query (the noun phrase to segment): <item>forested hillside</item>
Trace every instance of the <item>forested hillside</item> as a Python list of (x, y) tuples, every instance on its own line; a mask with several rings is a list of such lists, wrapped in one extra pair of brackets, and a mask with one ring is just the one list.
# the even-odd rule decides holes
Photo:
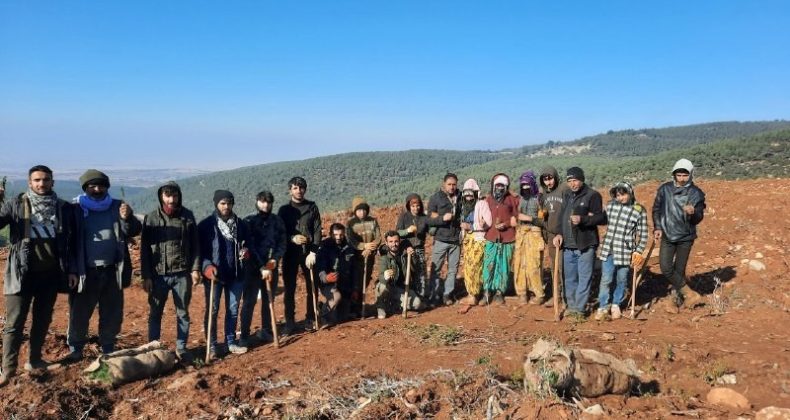
[[(484, 191), (488, 190), (490, 177), (497, 172), (504, 172), (515, 178), (525, 170), (539, 171), (543, 166), (553, 165), (561, 172), (571, 166), (579, 166), (586, 170), (588, 184), (599, 187), (623, 179), (635, 182), (652, 179), (665, 179), (674, 161), (681, 157), (689, 157), (698, 168), (697, 177), (746, 178), (766, 176), (787, 177), (789, 168), (790, 121), (745, 123), (729, 122), (657, 129), (629, 130), (610, 132), (569, 142), (551, 142), (541, 145), (498, 151), (411, 150), (400, 152), (375, 152), (342, 154), (304, 160), (253, 166), (180, 180), (186, 203), (201, 218), (212, 210), (212, 193), (217, 188), (230, 189), (236, 196), (238, 214), (253, 212), (254, 195), (260, 190), (269, 189), (274, 193), (277, 207), (287, 200), (287, 180), (296, 175), (305, 177), (309, 182), (308, 198), (317, 201), (324, 212), (348, 208), (354, 195), (364, 195), (373, 206), (397, 205), (412, 191), (427, 197), (439, 187), (443, 175), (448, 171), (456, 172), (461, 181), (471, 177), (477, 179)], [(148, 211), (156, 206), (156, 195), (151, 188), (132, 200), (137, 211)]]

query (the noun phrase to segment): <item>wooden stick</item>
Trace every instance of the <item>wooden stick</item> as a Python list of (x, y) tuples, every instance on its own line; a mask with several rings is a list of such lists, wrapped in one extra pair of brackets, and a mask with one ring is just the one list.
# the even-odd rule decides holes
[(318, 293), (318, 285), (316, 279), (314, 268), (309, 269), (311, 281), (310, 279), (310, 286), (312, 289), (312, 302), (314, 310), (315, 326), (317, 332), (320, 328), (320, 315), (318, 309), (318, 303), (317, 305), (318, 299), (317, 295)]
[(211, 348), (211, 339), (212, 323), (214, 315), (213, 312), (213, 306), (215, 291), (214, 283), (215, 281), (213, 277), (210, 281), (210, 297), (209, 306), (207, 309), (208, 314), (207, 319), (207, 327), (206, 350), (205, 363), (209, 364), (211, 360), (210, 350)]
[(559, 321), (560, 317), (559, 308), (559, 259), (561, 251), (560, 247), (556, 245), (555, 250), (553, 281), (553, 297), (554, 313), (555, 321)]
[(368, 262), (369, 255), (364, 257), (363, 264), (364, 264), (363, 273), (362, 283), (361, 306), (361, 319), (365, 319), (365, 309), (366, 281), (368, 273)]
[(273, 274), (273, 270), (268, 281), (264, 282), (267, 289), (268, 298), (269, 302), (268, 302), (270, 313), (270, 318), (274, 344), (276, 348), (280, 348), (277, 328), (277, 324), (274, 311), (274, 306), (273, 302), (274, 298), (273, 284), (272, 280)]
[(402, 315), (405, 320), (407, 318), (408, 304), (408, 297), (410, 284), (411, 272), (411, 254), (407, 254), (407, 269), (405, 283), (405, 288), (403, 302), (403, 313)]

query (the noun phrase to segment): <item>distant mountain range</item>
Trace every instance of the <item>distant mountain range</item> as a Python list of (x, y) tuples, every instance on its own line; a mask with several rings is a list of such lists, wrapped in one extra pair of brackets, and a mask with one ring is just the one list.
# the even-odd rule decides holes
[[(461, 183), (468, 178), (475, 178), (486, 193), (489, 189), (490, 177), (497, 172), (505, 172), (515, 179), (525, 170), (531, 169), (537, 172), (545, 165), (553, 165), (561, 172), (571, 166), (580, 166), (586, 171), (588, 183), (594, 186), (606, 185), (623, 179), (635, 182), (653, 179), (667, 179), (672, 165), (680, 157), (687, 157), (696, 165), (696, 177), (717, 178), (785, 177), (790, 175), (790, 121), (779, 120), (758, 122), (721, 122), (664, 128), (636, 129), (613, 131), (566, 142), (553, 142), (495, 151), (411, 150), (396, 152), (365, 152), (340, 154), (297, 161), (279, 162), (193, 176), (178, 181), (183, 190), (184, 202), (200, 218), (213, 212), (212, 196), (215, 189), (228, 189), (236, 195), (236, 213), (243, 215), (254, 211), (254, 197), (259, 190), (268, 189), (275, 195), (275, 207), (287, 202), (287, 180), (294, 176), (301, 176), (308, 180), (308, 198), (317, 202), (323, 212), (348, 209), (354, 196), (363, 195), (372, 206), (385, 206), (402, 203), (408, 193), (417, 192), (426, 198), (438, 189), (444, 174), (449, 171), (457, 174)], [(148, 211), (157, 207), (156, 186), (132, 195), (126, 193), (138, 213)]]

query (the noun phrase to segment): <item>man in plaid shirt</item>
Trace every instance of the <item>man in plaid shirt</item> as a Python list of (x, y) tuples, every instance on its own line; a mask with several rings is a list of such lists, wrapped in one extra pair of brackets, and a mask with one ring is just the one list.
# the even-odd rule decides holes
[(599, 258), (603, 261), (601, 279), (599, 291), (599, 307), (595, 315), (595, 320), (602, 320), (610, 309), (611, 283), (616, 274), (616, 283), (611, 308), (611, 316), (613, 320), (622, 317), (619, 305), (623, 300), (628, 281), (630, 266), (638, 267), (643, 260), (642, 254), (647, 243), (648, 237), (647, 215), (645, 209), (640, 204), (636, 203), (632, 186), (624, 181), (615, 185), (610, 191), (611, 200), (606, 208), (608, 224)]

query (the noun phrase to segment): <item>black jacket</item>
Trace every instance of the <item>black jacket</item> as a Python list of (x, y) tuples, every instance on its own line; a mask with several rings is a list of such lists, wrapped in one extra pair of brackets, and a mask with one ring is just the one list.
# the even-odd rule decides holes
[[(439, 241), (452, 244), (457, 244), (460, 242), (461, 222), (461, 214), (462, 200), (460, 192), (456, 191), (454, 205), (444, 190), (440, 190), (430, 198), (428, 206), (428, 216), (427, 223), (429, 227), (435, 227), (434, 239)], [(443, 216), (447, 213), (451, 213), (455, 216), (449, 221), (443, 221)]]
[(596, 191), (583, 184), (580, 190), (574, 193), (571, 189), (567, 190), (563, 197), (559, 223), (561, 227), (560, 234), (565, 231), (564, 227), (570, 223), (570, 215), (577, 215), (581, 216), (579, 225), (571, 226), (577, 249), (584, 250), (592, 246), (599, 245), (598, 226), (607, 224), (607, 218), (602, 206), (602, 196)]
[[(322, 236), (320, 212), (316, 204), (309, 200), (305, 200), (301, 203), (295, 203), (292, 201), (280, 207), (278, 211), (278, 215), (282, 220), (285, 226), (287, 243), (286, 254), (295, 256), (299, 255), (303, 256), (310, 252), (316, 252), (321, 244)], [(308, 239), (308, 243), (303, 246), (297, 245), (292, 242), (292, 237), (298, 234), (305, 235)]]
[(322, 284), (326, 284), (326, 275), (335, 272), (338, 274), (337, 286), (339, 291), (349, 293), (353, 290), (352, 275), (352, 269), (355, 253), (354, 248), (345, 240), (340, 246), (335, 242), (334, 238), (327, 238), (322, 243), (317, 254), (317, 260), (316, 264), (319, 278)]
[[(690, 181), (686, 187), (676, 187), (672, 180), (660, 186), (657, 192), (653, 206), (653, 215), (654, 229), (661, 229), (666, 240), (670, 242), (680, 242), (693, 240), (697, 237), (696, 227), (703, 219), (706, 206), (704, 192)], [(696, 209), (693, 215), (687, 216), (683, 210), (683, 206), (690, 203)]]

